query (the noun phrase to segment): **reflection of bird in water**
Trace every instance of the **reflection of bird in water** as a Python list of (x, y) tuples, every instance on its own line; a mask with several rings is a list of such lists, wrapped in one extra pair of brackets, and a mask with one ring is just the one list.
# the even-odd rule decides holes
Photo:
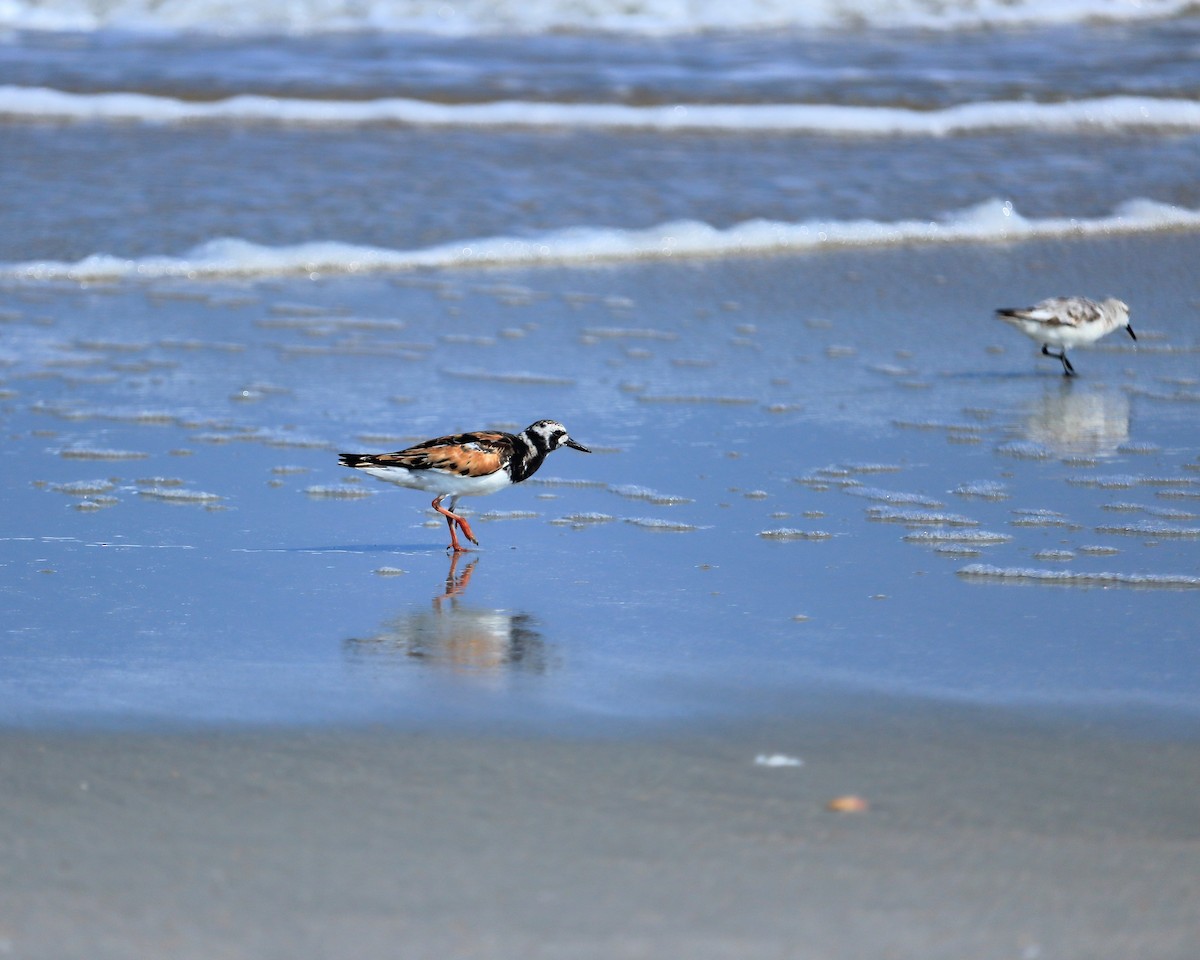
[(1022, 428), (1025, 437), (1059, 454), (1090, 455), (1111, 453), (1129, 438), (1130, 422), (1129, 401), (1124, 394), (1110, 391), (1081, 389), (1077, 383), (1061, 381), (1046, 388), (1040, 398), (1034, 402)]
[[(467, 521), (454, 512), (459, 497), (485, 495), (526, 480), (538, 470), (548, 453), (565, 446), (587, 453), (588, 449), (570, 438), (565, 428), (557, 421), (541, 420), (516, 435), (497, 431), (480, 431), (431, 439), (397, 452), (378, 454), (339, 454), (339, 463), (400, 486), (434, 492), (433, 509), (447, 518), (453, 552), (463, 551), (456, 534), (456, 525), (472, 543), (479, 545)], [(449, 510), (442, 507), (441, 500), (451, 497)]]
[[(996, 311), (997, 317), (1015, 327), (1032, 339), (1042, 344), (1041, 354), (1060, 359), (1065, 376), (1073, 376), (1076, 372), (1066, 355), (1066, 348), (1094, 342), (1122, 325), (1132, 339), (1137, 340), (1129, 320), (1129, 306), (1121, 301), (1112, 297), (1100, 302), (1081, 297), (1057, 297), (1043, 300), (1031, 307), (1002, 309)], [(1048, 349), (1051, 345), (1059, 347), (1059, 353), (1053, 353)]]
[(432, 665), (481, 674), (495, 674), (502, 671), (545, 672), (549, 665), (545, 642), (531, 615), (494, 609), (468, 607), (459, 600), (469, 584), (479, 558), (473, 559), (459, 575), (456, 570), (460, 554), (453, 553), (443, 592), (432, 599), (431, 609), (402, 614), (386, 622), (375, 636), (346, 640), (346, 649), (357, 655), (397, 655)]

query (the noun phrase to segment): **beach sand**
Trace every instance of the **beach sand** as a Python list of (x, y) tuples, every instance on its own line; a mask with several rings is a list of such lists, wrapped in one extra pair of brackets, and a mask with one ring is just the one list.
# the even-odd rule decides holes
[[(29, 958), (280, 958), (374, 956), (417, 958), (1125, 958), (1187, 960), (1200, 942), (1200, 743), (1118, 733), (1102, 724), (1042, 722), (1001, 712), (867, 700), (828, 714), (629, 740), (467, 737), (381, 731), (138, 735), (5, 733), (0, 739), (5, 798), (0, 829), (0, 941), (5, 956)], [(851, 793), (870, 802), (865, 813), (831, 813), (826, 802)], [(796, 758), (801, 765), (766, 766), (761, 756)]]

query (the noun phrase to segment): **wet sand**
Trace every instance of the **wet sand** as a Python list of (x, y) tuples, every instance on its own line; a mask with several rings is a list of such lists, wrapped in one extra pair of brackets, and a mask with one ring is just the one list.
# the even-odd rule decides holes
[[(364, 955), (415, 958), (1041, 958), (1189, 960), (1200, 940), (1200, 743), (1118, 733), (1098, 724), (1041, 723), (998, 712), (862, 700), (838, 713), (629, 740), (465, 737), (382, 731), (136, 735), (3, 734), (0, 741), (5, 784), (0, 833), (0, 940), (3, 955), (26, 958), (296, 958)], [(869, 800), (866, 813), (830, 813), (825, 803), (847, 793)], [(763, 766), (759, 756), (798, 758), (802, 765)]]

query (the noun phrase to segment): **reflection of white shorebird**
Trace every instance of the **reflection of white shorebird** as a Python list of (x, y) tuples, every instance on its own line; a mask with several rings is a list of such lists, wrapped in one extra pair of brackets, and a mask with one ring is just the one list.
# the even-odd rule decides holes
[[(996, 310), (997, 317), (1015, 327), (1032, 339), (1042, 344), (1041, 352), (1062, 362), (1064, 375), (1071, 376), (1075, 374), (1074, 368), (1066, 356), (1066, 348), (1092, 343), (1123, 325), (1133, 340), (1137, 339), (1129, 322), (1129, 306), (1121, 301), (1112, 297), (1100, 302), (1081, 297), (1057, 297), (1043, 300), (1031, 307)], [(1059, 346), (1059, 353), (1050, 352), (1049, 346)]]
[(1117, 390), (1095, 390), (1066, 379), (1056, 383), (1046, 382), (1042, 394), (1029, 405), (1028, 415), (1018, 427), (1026, 438), (1059, 455), (1109, 455), (1130, 438), (1130, 404), (1125, 394)]

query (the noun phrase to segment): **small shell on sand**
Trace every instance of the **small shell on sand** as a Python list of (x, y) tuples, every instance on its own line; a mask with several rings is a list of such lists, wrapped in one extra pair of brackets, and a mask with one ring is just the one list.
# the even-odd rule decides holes
[(842, 795), (829, 800), (826, 804), (826, 809), (832, 812), (843, 813), (859, 813), (869, 811), (869, 803), (865, 798), (855, 795)]

